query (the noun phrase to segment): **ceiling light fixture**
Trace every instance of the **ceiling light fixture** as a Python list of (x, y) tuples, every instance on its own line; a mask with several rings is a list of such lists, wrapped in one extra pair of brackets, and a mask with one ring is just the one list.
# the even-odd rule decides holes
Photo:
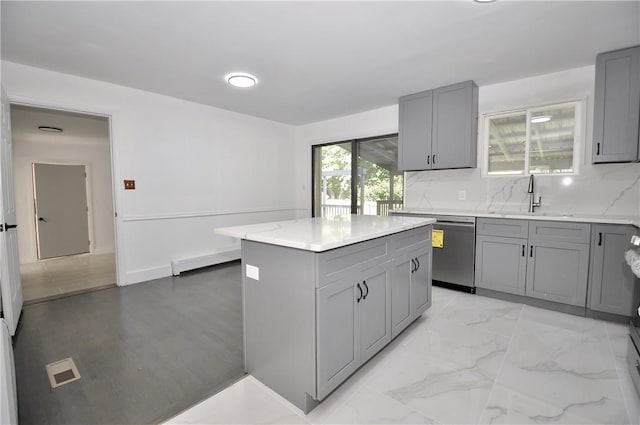
[(233, 86), (243, 88), (248, 88), (252, 87), (257, 84), (257, 78), (249, 74), (243, 73), (232, 73), (225, 76), (226, 81)]
[(59, 133), (63, 132), (63, 129), (58, 127), (46, 126), (39, 126), (38, 129), (43, 132), (52, 133)]
[(474, 0), (475, 2), (480, 3), (489, 3), (497, 1), (495, 0)]
[(543, 115), (539, 116), (533, 117), (531, 119), (531, 123), (542, 123), (550, 121), (552, 117), (548, 115)]

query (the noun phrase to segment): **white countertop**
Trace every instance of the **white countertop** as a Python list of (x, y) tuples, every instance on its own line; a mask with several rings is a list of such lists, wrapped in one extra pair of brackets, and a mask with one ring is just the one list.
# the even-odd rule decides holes
[(628, 216), (607, 216), (583, 214), (571, 214), (540, 212), (531, 213), (515, 211), (511, 212), (505, 211), (478, 211), (447, 209), (443, 210), (433, 209), (419, 209), (407, 208), (393, 212), (427, 215), (443, 215), (464, 216), (488, 218), (505, 218), (516, 219), (539, 220), (577, 222), (615, 224), (629, 224), (640, 228), (640, 223), (638, 217)]
[(434, 223), (434, 219), (428, 218), (393, 216), (376, 216), (346, 215), (333, 218), (310, 218), (232, 227), (216, 228), (214, 233), (226, 236), (317, 252), (324, 251), (388, 235)]

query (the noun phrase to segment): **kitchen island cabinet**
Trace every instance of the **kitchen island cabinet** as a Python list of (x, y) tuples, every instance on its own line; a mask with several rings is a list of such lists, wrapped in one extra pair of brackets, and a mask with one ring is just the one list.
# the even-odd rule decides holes
[[(431, 263), (431, 219), (406, 217), (345, 216), (332, 219), (319, 218), (218, 229), (217, 233), (241, 238), (242, 254), (245, 357), (245, 370), (306, 413), (311, 410), (431, 305), (430, 267)], [(392, 319), (396, 302), (410, 305), (409, 319), (392, 333)], [(413, 261), (403, 263), (397, 259), (408, 257)], [(400, 291), (395, 291), (396, 287), (407, 288)]]

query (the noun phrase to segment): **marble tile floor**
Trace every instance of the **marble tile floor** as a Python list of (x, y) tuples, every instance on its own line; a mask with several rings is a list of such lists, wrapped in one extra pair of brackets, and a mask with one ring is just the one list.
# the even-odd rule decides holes
[(311, 412), (306, 415), (250, 375), (232, 386), (169, 420), (166, 424), (258, 424), (277, 423), (318, 424), (495, 424), (561, 423), (566, 424), (640, 424), (640, 400), (632, 384), (625, 361), (628, 334), (626, 326), (433, 287), (433, 307)]
[(44, 260), (33, 263), (20, 264), (21, 280), (25, 304), (58, 298), (62, 296), (72, 295), (92, 290), (116, 286), (116, 269), (114, 252), (105, 254), (82, 254)]

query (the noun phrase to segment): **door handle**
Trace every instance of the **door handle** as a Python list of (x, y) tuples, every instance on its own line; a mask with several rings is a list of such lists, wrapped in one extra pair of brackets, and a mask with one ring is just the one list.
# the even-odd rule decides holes
[(39, 216), (38, 221), (45, 222), (46, 224), (47, 220), (42, 217), (40, 217)]
[(5, 222), (4, 226), (5, 230), (9, 231), (8, 230), (10, 229), (19, 227), (16, 225), (18, 224), (12, 225), (10, 225)]
[(359, 283), (356, 285), (359, 291), (359, 297), (357, 299), (357, 303), (358, 303), (362, 300), (363, 292), (361, 287)]
[(366, 285), (366, 280), (363, 280), (363, 286), (365, 287), (366, 291), (366, 292), (363, 296), (363, 301), (368, 296), (369, 290), (367, 283)]

